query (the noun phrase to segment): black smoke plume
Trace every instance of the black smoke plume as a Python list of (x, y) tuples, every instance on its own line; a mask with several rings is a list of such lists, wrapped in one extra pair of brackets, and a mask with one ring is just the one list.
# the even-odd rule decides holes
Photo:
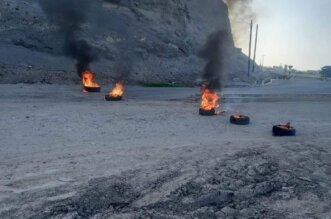
[(64, 51), (66, 55), (76, 60), (76, 66), (78, 75), (81, 76), (82, 72), (89, 69), (89, 64), (97, 59), (96, 53), (93, 47), (90, 46), (86, 40), (82, 39), (77, 36), (83, 25), (87, 22), (87, 18), (89, 13), (89, 9), (91, 9), (93, 1), (89, 0), (40, 0), (39, 3), (44, 12), (47, 16), (52, 24), (55, 24), (63, 35), (65, 43), (64, 44)]
[(202, 78), (209, 89), (220, 89), (222, 85), (221, 83), (223, 76), (223, 69), (224, 59), (225, 53), (224, 44), (228, 36), (227, 32), (223, 31), (218, 31), (218, 32), (211, 34), (208, 38), (207, 42), (203, 48), (199, 53), (200, 57), (207, 61), (206, 65), (203, 72)]

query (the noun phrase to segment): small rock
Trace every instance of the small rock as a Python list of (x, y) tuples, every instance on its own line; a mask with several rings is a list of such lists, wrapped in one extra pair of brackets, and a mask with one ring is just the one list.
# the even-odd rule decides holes
[(54, 206), (51, 211), (52, 216), (53, 215), (56, 215), (62, 213), (68, 213), (69, 211), (67, 206), (63, 205), (56, 205), (58, 206)]
[(240, 212), (241, 217), (246, 218), (253, 218), (256, 212), (252, 209), (246, 208), (247, 209), (242, 209)]
[(277, 187), (276, 183), (268, 181), (269, 182), (265, 182), (259, 183), (255, 186), (254, 193), (254, 195), (264, 195), (272, 192), (276, 190), (277, 190), (278, 186)]
[(210, 206), (214, 206), (221, 207), (226, 205), (232, 202), (233, 200), (234, 193), (231, 191), (219, 191), (215, 192), (212, 192), (199, 198), (195, 203), (197, 206), (201, 207)]
[(193, 213), (193, 217), (196, 218), (213, 219), (217, 219), (217, 217), (215, 213), (212, 208), (204, 207), (197, 210), (197, 211)]
[(298, 177), (298, 179), (309, 182), (312, 182), (312, 180), (306, 177)]
[(225, 216), (226, 216), (224, 212), (220, 211), (216, 212), (215, 214), (218, 219), (225, 218)]
[(234, 209), (230, 207), (227, 206), (223, 208), (222, 209), (221, 211), (228, 217), (234, 216), (237, 215), (237, 211)]

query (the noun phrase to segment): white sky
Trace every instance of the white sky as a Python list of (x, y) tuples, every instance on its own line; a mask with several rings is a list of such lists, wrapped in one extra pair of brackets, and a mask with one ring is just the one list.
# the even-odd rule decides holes
[[(331, 65), (331, 0), (255, 0), (253, 4), (253, 10), (258, 14), (254, 24), (259, 23), (259, 40), (257, 56), (257, 62), (259, 65), (263, 55), (265, 55), (264, 64), (270, 66), (284, 64), (292, 65), (297, 69), (303, 70), (314, 69), (316, 70), (325, 65)], [(241, 47), (245, 53), (248, 53), (248, 40), (240, 43), (244, 45), (237, 45), (237, 47)], [(249, 30), (249, 20), (247, 26)]]

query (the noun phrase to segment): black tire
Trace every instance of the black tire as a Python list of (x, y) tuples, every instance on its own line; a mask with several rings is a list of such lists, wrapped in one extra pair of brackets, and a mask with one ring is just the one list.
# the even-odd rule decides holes
[(202, 116), (212, 116), (216, 115), (216, 110), (215, 109), (209, 110), (204, 110), (200, 108), (199, 110), (199, 114)]
[(241, 115), (240, 118), (236, 118), (233, 114), (230, 118), (230, 122), (233, 124), (240, 125), (248, 125), (250, 122), (250, 118), (247, 116), (245, 116)]
[(101, 91), (101, 87), (84, 87), (84, 90), (87, 92), (100, 92)]
[(296, 134), (296, 129), (292, 128), (284, 128), (280, 126), (282, 125), (274, 125), (272, 131), (273, 131), (273, 135), (276, 136), (295, 136)]
[(114, 97), (113, 97), (109, 95), (105, 95), (105, 100), (108, 101), (121, 101), (122, 100), (122, 96)]

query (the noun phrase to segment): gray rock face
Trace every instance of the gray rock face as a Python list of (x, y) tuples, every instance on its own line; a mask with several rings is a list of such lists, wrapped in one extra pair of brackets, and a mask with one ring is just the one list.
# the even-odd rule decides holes
[[(104, 83), (124, 77), (129, 81), (138, 83), (153, 82), (175, 82), (180, 84), (193, 85), (200, 76), (204, 63), (196, 54), (205, 42), (209, 34), (219, 30), (224, 30), (230, 34), (227, 46), (224, 74), (226, 78), (224, 83), (233, 79), (244, 81), (249, 81), (243, 76), (246, 69), (247, 57), (234, 48), (226, 4), (219, 0), (207, 0), (203, 2), (199, 0), (173, 0), (169, 1), (157, 0), (106, 0), (97, 2), (96, 6), (87, 11), (89, 18), (79, 34), (81, 38), (85, 39), (98, 51), (99, 60), (92, 64), (92, 68), (96, 74), (96, 80)], [(49, 22), (40, 7), (37, 0), (3, 0), (0, 4), (0, 83), (32, 82), (61, 83), (66, 82), (71, 83), (80, 81), (75, 71), (73, 60), (64, 56), (63, 49), (63, 38), (55, 26)]]

